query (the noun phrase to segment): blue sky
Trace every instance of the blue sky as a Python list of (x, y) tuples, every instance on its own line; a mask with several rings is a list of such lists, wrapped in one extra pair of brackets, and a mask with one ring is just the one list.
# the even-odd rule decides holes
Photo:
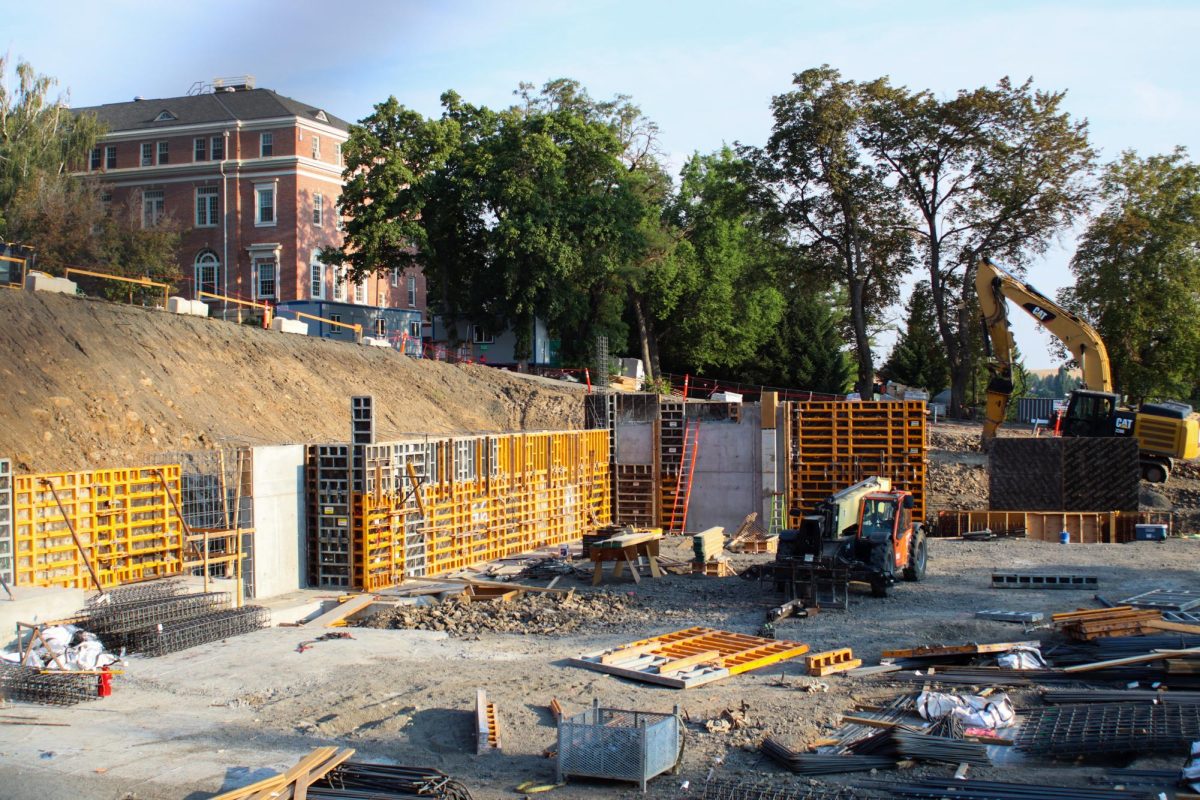
[[(338, 3), (264, 2), (136, 2), (21, 4), (6, 0), (0, 47), (60, 80), (75, 106), (184, 94), (194, 81), (250, 73), (265, 86), (355, 121), (390, 94), (428, 116), (438, 113), (438, 95), (451, 87), (471, 103), (506, 105), (521, 80), (539, 84), (558, 76), (579, 79), (596, 98), (627, 93), (661, 128), (663, 146), (675, 166), (694, 151), (707, 152), (736, 141), (761, 145), (769, 133), (771, 96), (788, 90), (792, 73), (827, 62), (855, 80), (889, 75), (893, 82), (946, 95), (1011, 76), (1016, 81), (1032, 76), (1041, 89), (1068, 89), (1067, 110), (1089, 120), (1092, 137), (1105, 161), (1129, 147), (1147, 155), (1181, 145), (1200, 152), (1199, 3), (1163, 2), (824, 2), (597, 0), (593, 2), (395, 2), (347, 0)], [(1075, 244), (1070, 233), (1028, 271), (1030, 281), (1049, 294), (1072, 279), (1066, 265)], [(1016, 310), (1017, 339), (1029, 367), (1051, 367), (1046, 338)]]

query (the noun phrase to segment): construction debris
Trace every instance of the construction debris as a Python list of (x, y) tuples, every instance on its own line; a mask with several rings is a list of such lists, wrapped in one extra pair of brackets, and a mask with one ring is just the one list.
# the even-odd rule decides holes
[(452, 600), (432, 605), (400, 605), (379, 612), (357, 623), (359, 627), (445, 631), (453, 636), (471, 636), (483, 633), (508, 633), (562, 635), (582, 629), (621, 626), (641, 617), (640, 605), (635, 598), (607, 593), (528, 593), (504, 603), (464, 603)]
[(1151, 591), (1136, 595), (1121, 601), (1122, 605), (1173, 612), (1186, 612), (1200, 605), (1200, 591), (1179, 589), (1156, 589)]

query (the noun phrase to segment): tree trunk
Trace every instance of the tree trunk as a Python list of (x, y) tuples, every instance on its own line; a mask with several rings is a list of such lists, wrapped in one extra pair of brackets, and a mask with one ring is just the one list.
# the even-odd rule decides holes
[(873, 359), (868, 335), (864, 304), (865, 280), (857, 277), (850, 280), (850, 300), (852, 325), (855, 342), (858, 378), (854, 387), (864, 401), (873, 399), (874, 391), (874, 374)]
[(948, 416), (961, 419), (969, 417), (972, 411), (967, 402), (967, 390), (973, 378), (974, 364), (972, 357), (971, 339), (973, 330), (968, 293), (974, 291), (974, 279), (969, 268), (964, 278), (961, 301), (956, 312), (957, 320), (957, 328), (948, 339), (947, 353), (950, 360), (951, 382), (951, 395)]
[(653, 382), (658, 374), (657, 367), (657, 359), (652, 355), (651, 336), (650, 327), (645, 315), (641, 296), (636, 292), (630, 292), (636, 318), (642, 354), (642, 359), (646, 374), (646, 383)]

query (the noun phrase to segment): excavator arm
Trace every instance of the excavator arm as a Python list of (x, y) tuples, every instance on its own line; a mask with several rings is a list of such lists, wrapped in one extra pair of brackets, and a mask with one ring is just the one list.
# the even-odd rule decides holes
[(1065, 310), (1030, 286), (984, 258), (977, 264), (976, 287), (982, 314), (985, 343), (989, 357), (988, 366), (991, 376), (987, 389), (987, 405), (982, 438), (985, 445), (995, 437), (997, 430), (1004, 421), (1013, 389), (1012, 374), (1013, 340), (1008, 320), (1006, 300), (1012, 300), (1058, 338), (1071, 353), (1081, 368), (1085, 389), (1112, 392), (1111, 370), (1105, 345), (1097, 332), (1085, 321)]

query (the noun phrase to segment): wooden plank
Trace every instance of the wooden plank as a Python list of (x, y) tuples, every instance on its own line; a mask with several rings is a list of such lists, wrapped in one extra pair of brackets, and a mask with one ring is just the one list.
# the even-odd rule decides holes
[(326, 762), (305, 776), (297, 778), (293, 793), (293, 800), (307, 800), (307, 791), (310, 785), (324, 777), (335, 768), (349, 759), (356, 751), (352, 749), (344, 749)]
[(950, 655), (984, 654), (988, 653), (1005, 652), (1016, 647), (1039, 647), (1041, 642), (1033, 641), (1016, 642), (975, 644), (951, 646), (923, 646), (915, 648), (883, 651), (882, 658), (920, 658)]
[(1200, 625), (1192, 625), (1181, 623), (1171, 622), (1159, 619), (1142, 622), (1143, 627), (1153, 628), (1154, 629), (1175, 632), (1200, 635)]
[(376, 599), (373, 594), (366, 593), (349, 596), (336, 606), (305, 625), (313, 627), (331, 627), (371, 604)]
[(854, 658), (849, 660), (815, 667), (809, 667), (809, 676), (822, 677), (837, 673), (844, 672), (860, 667), (862, 664), (862, 659)]
[(1051, 618), (1054, 622), (1079, 620), (1097, 616), (1105, 616), (1119, 612), (1130, 612), (1134, 611), (1134, 607), (1126, 605), (1092, 609), (1078, 609), (1075, 611), (1052, 614)]
[(295, 765), (285, 772), (259, 781), (253, 784), (218, 795), (210, 800), (242, 800), (265, 791), (277, 790), (293, 781), (298, 777), (309, 772), (321, 763), (331, 758), (338, 752), (336, 747), (320, 747), (305, 756)]
[(723, 666), (720, 652), (716, 650), (707, 650), (696, 654), (676, 659), (666, 662), (658, 667), (659, 675), (665, 675), (688, 670), (697, 665), (716, 662), (718, 666)]
[(1062, 673), (1073, 673), (1094, 671), (1123, 665), (1145, 663), (1187, 655), (1200, 654), (1200, 647), (1181, 650), (1157, 651), (1149, 654), (1070, 666), (1062, 669)]

